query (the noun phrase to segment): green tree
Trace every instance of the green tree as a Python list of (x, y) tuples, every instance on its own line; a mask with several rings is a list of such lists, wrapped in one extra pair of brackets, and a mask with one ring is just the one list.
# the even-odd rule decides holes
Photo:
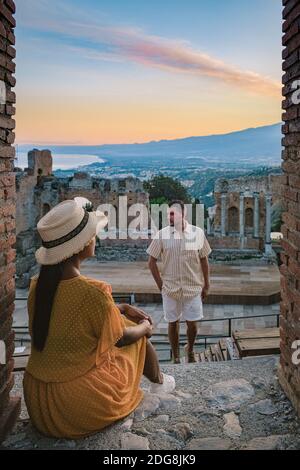
[(275, 203), (272, 207), (272, 212), (271, 216), (272, 224), (271, 230), (274, 232), (280, 232), (282, 224), (282, 215), (284, 211), (284, 209), (280, 201), (279, 203)]
[(170, 203), (171, 201), (176, 199), (181, 200), (185, 203), (191, 203), (191, 199), (185, 187), (177, 180), (167, 176), (159, 175), (154, 177), (150, 180), (144, 183), (144, 188), (149, 194), (151, 204), (157, 204)]

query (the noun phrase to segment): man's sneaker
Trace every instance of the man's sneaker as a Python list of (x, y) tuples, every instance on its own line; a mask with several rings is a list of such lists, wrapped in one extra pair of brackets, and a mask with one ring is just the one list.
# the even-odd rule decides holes
[(163, 383), (161, 384), (151, 383), (150, 388), (150, 392), (153, 393), (157, 394), (164, 393), (170, 393), (174, 391), (175, 387), (175, 380), (173, 376), (167, 375), (163, 373)]

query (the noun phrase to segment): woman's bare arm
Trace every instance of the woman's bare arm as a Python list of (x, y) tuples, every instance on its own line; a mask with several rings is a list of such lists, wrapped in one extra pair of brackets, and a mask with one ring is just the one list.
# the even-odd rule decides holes
[(116, 343), (116, 346), (120, 348), (134, 343), (138, 341), (141, 338), (145, 336), (150, 337), (152, 333), (153, 328), (149, 321), (145, 320), (138, 325), (132, 327), (128, 327), (124, 329), (123, 337)]

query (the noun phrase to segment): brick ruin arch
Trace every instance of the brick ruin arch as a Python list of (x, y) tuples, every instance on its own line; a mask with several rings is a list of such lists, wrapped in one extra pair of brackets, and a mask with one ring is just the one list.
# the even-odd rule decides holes
[(295, 92), (295, 88), (299, 90), (300, 84), (300, 0), (283, 0), (283, 44), (284, 48), (283, 53), (283, 95), (284, 99), (283, 104), (283, 132), (284, 136), (283, 141), (282, 166), (284, 174), (282, 184), (282, 202), (284, 209), (282, 231), (284, 237), (282, 243), (284, 250), (282, 255), (281, 276), (281, 294), (282, 298), (281, 307), (281, 356), (279, 372), (279, 378), (282, 386), (300, 415), (300, 366), (295, 359), (295, 347), (300, 338), (300, 99), (299, 92)]
[[(279, 379), (284, 389), (300, 414), (300, 366), (293, 362), (293, 347), (300, 338), (300, 169), (300, 98), (292, 99), (295, 94), (294, 87), (300, 84), (300, 0), (283, 0), (284, 37), (283, 68), (285, 73), (283, 79), (285, 99), (283, 103), (284, 112), (283, 117), (284, 122), (283, 131), (285, 135), (282, 166), (284, 173), (282, 185), (282, 201), (285, 210), (282, 229), (284, 235), (281, 273), (282, 298), (281, 307), (281, 356), (279, 372)], [(15, 230), (16, 196), (14, 168), (15, 149), (13, 147), (15, 122), (12, 117), (15, 113), (15, 93), (11, 90), (15, 85), (15, 65), (13, 61), (15, 54), (14, 18), (15, 6), (13, 0), (0, 0), (0, 81), (5, 83), (6, 97), (1, 96), (0, 107), (0, 341), (6, 345), (6, 364), (0, 364), (0, 443), (14, 425), (20, 411), (20, 401), (18, 397), (11, 398), (10, 393), (13, 383), (13, 358), (14, 338), (12, 328), (12, 317), (14, 309), (15, 287), (15, 251), (14, 246), (16, 241)]]
[(253, 228), (254, 226), (254, 213), (253, 209), (249, 207), (250, 208), (246, 208), (245, 213), (245, 227), (248, 228)]
[(239, 210), (237, 207), (233, 206), (231, 206), (228, 210), (228, 232), (238, 232), (239, 230)]
[(14, 130), (15, 122), (12, 117), (15, 113), (14, 105), (16, 98), (12, 89), (15, 85), (15, 79), (13, 75), (15, 71), (15, 64), (13, 60), (16, 54), (14, 46), (15, 42), (14, 29), (16, 24), (14, 19), (15, 5), (12, 0), (0, 0), (0, 80), (5, 83), (6, 96), (1, 95), (0, 100), (0, 340), (5, 343), (6, 355), (5, 364), (0, 363), (0, 442), (2, 442), (13, 426), (20, 412), (20, 398), (10, 398), (10, 392), (15, 381), (12, 374), (14, 363), (12, 357), (14, 349), (14, 334), (12, 330), (12, 317), (14, 309), (15, 287), (14, 277), (15, 273), (15, 259), (16, 253), (14, 247), (16, 240), (15, 230), (16, 196), (14, 166), (15, 149), (12, 145), (15, 138)]

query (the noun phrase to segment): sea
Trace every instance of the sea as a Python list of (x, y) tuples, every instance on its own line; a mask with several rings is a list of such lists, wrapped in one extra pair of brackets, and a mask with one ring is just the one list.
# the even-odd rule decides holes
[[(83, 165), (87, 165), (91, 164), (95, 162), (102, 163), (106, 161), (95, 155), (83, 154), (60, 154), (56, 153), (53, 156), (53, 170), (57, 170), (59, 169), (64, 170), (76, 168)], [(27, 152), (18, 152), (17, 157), (15, 160), (15, 166), (23, 169), (28, 167), (28, 163)]]

